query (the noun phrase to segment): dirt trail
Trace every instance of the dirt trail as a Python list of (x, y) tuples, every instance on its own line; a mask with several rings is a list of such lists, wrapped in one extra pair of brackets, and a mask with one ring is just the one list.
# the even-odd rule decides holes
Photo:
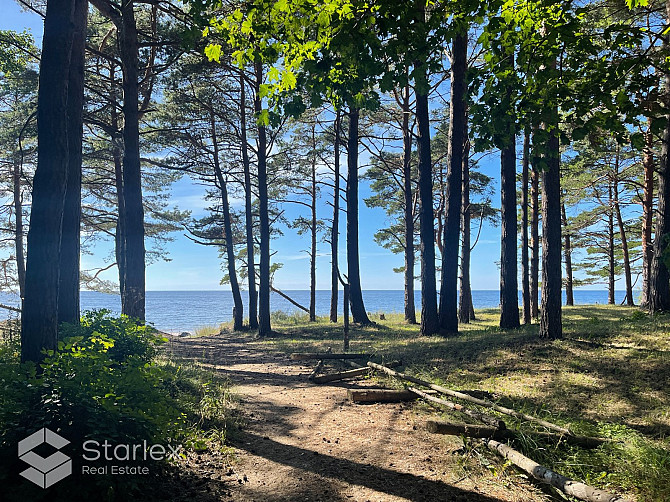
[[(273, 350), (246, 337), (222, 335), (202, 338), (174, 338), (171, 344), (172, 353), (213, 365), (233, 382), (234, 392), (240, 396), (242, 412), (246, 426), (230, 440), (236, 451), (236, 461), (223, 473), (212, 472), (212, 479), (219, 480), (218, 486), (205, 485), (209, 500), (261, 501), (470, 501), (476, 502), (548, 500), (538, 489), (521, 478), (511, 486), (491, 475), (467, 477), (458, 466), (462, 444), (460, 439), (430, 435), (421, 426), (421, 420), (412, 410), (412, 404), (353, 405), (346, 401), (346, 388), (373, 386), (372, 382), (362, 380), (320, 385), (311, 384), (307, 378), (313, 367), (289, 360), (287, 355)], [(197, 460), (208, 465), (207, 458)]]

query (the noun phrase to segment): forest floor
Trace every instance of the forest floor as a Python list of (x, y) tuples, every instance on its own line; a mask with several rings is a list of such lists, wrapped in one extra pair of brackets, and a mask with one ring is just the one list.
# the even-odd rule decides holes
[[(341, 349), (342, 327), (323, 320), (311, 324), (299, 316), (276, 316), (276, 335), (263, 341), (224, 330), (218, 336), (173, 337), (167, 349), (177, 358), (194, 362), (218, 378), (228, 378), (239, 402), (234, 413), (236, 424), (227, 433), (232, 455), (209, 451), (190, 455), (182, 474), (170, 486), (172, 500), (308, 501), (398, 501), (402, 500), (525, 501), (560, 500), (556, 493), (535, 483), (473, 442), (456, 437), (430, 435), (424, 428), (425, 418), (440, 416), (454, 420), (455, 416), (419, 403), (358, 405), (346, 401), (346, 388), (397, 387), (399, 383), (383, 378), (370, 378), (320, 385), (307, 381), (316, 362), (291, 361), (288, 353)], [(569, 427), (579, 433), (613, 438), (618, 442), (593, 450), (529, 442), (517, 447), (537, 461), (571, 477), (641, 500), (670, 500), (670, 444), (666, 438), (670, 430), (670, 317), (649, 317), (636, 310), (617, 307), (593, 306), (565, 308), (565, 339), (557, 341), (539, 340), (536, 325), (505, 332), (495, 327), (496, 311), (477, 311), (479, 321), (463, 327), (459, 337), (419, 337), (417, 327), (404, 325), (398, 315), (373, 316), (376, 326), (351, 330), (351, 351), (372, 353), (376, 361), (402, 360), (406, 372), (457, 389), (488, 397), (502, 404)], [(326, 373), (341, 368), (335, 363), (323, 369)], [(505, 417), (510, 428), (522, 425)]]

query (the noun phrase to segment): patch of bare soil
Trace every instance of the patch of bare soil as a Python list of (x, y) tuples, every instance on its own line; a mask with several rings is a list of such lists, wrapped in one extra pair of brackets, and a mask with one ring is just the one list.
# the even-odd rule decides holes
[(245, 426), (229, 438), (237, 454), (232, 461), (211, 453), (191, 456), (185, 469), (168, 484), (171, 500), (300, 501), (470, 501), (476, 502), (547, 500), (547, 496), (523, 477), (497, 476), (483, 469), (469, 471), (462, 467), (462, 441), (458, 438), (431, 435), (422, 428), (422, 419), (413, 410), (413, 404), (383, 404), (363, 405), (351, 404), (346, 399), (346, 389), (376, 386), (369, 380), (360, 380), (321, 385), (310, 383), (307, 378), (317, 361), (312, 366), (289, 360), (287, 356), (253, 340), (250, 336), (221, 335), (201, 338), (172, 338), (171, 349), (175, 355), (201, 361), (230, 378), (239, 397)]

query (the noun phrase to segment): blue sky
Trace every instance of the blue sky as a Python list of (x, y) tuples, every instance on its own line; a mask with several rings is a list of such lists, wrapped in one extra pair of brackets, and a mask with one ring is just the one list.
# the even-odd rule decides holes
[[(150, 265), (147, 270), (147, 290), (205, 290), (228, 289), (218, 283), (222, 275), (218, 252), (214, 247), (196, 245), (180, 233), (176, 233), (174, 242), (168, 245), (170, 262), (161, 261)], [(367, 208), (361, 200), (371, 193), (365, 182), (360, 189), (360, 261), (363, 289), (386, 289), (397, 290), (403, 288), (403, 276), (392, 271), (403, 264), (402, 255), (394, 255), (378, 246), (373, 239), (373, 234), (387, 222), (383, 210)], [(294, 230), (284, 228), (284, 235), (273, 242), (274, 261), (284, 263), (283, 268), (276, 273), (275, 284), (281, 289), (307, 289), (309, 285), (309, 259), (304, 251), (308, 245), (308, 236), (298, 236)], [(500, 256), (499, 229), (485, 224), (479, 241), (472, 255), (472, 289), (499, 289), (499, 272), (496, 263)], [(5, 0), (0, 21), (0, 29), (30, 29), (39, 44), (42, 36), (42, 22), (38, 15), (30, 12), (22, 12), (17, 4)], [(194, 216), (203, 215), (207, 203), (204, 199), (204, 188), (185, 178), (175, 184), (172, 193), (172, 204), (183, 210), (192, 210)], [(321, 243), (317, 263), (317, 289), (330, 289), (330, 265), (329, 244)], [(82, 256), (82, 268), (91, 269), (105, 265), (105, 260), (111, 257), (112, 242), (99, 244), (91, 250), (93, 254)], [(497, 180), (499, 176), (499, 156), (490, 154), (481, 161), (480, 170)], [(345, 264), (344, 244), (345, 237), (343, 224), (341, 228), (340, 264)], [(329, 218), (331, 210), (323, 201), (319, 207), (320, 217)], [(100, 276), (106, 279), (116, 281), (116, 269), (111, 269)], [(298, 206), (286, 208), (288, 218), (298, 214)], [(499, 195), (495, 186), (494, 205), (499, 206)]]

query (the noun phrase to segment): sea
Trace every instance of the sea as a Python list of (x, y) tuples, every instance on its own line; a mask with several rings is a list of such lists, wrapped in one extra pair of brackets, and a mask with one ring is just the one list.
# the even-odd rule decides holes
[[(233, 303), (231, 291), (147, 291), (146, 302), (146, 320), (160, 330), (172, 333), (193, 332), (199, 328), (207, 326), (215, 326), (231, 320)], [(371, 313), (392, 313), (404, 311), (404, 290), (365, 290), (363, 294), (366, 310)], [(116, 295), (87, 291), (81, 291), (81, 310), (107, 309), (117, 314), (121, 311), (120, 297)], [(472, 290), (474, 309), (499, 307), (499, 290)], [(575, 304), (607, 304), (607, 290), (585, 290), (576, 289), (574, 293)], [(317, 290), (316, 295), (316, 312), (318, 316), (327, 316), (330, 310), (330, 290)], [(271, 293), (271, 309), (289, 314), (302, 311), (277, 294)], [(306, 308), (309, 304), (309, 290), (287, 290), (282, 292)], [(19, 302), (18, 296), (0, 292), (0, 304), (18, 306)], [(0, 309), (0, 320), (16, 314), (4, 309)], [(617, 305), (624, 300), (625, 292), (617, 291), (615, 296)], [(420, 292), (416, 291), (417, 312), (420, 312)], [(339, 292), (340, 314), (342, 313), (342, 291)], [(246, 310), (247, 297), (243, 295)], [(636, 300), (640, 293), (635, 293)]]

